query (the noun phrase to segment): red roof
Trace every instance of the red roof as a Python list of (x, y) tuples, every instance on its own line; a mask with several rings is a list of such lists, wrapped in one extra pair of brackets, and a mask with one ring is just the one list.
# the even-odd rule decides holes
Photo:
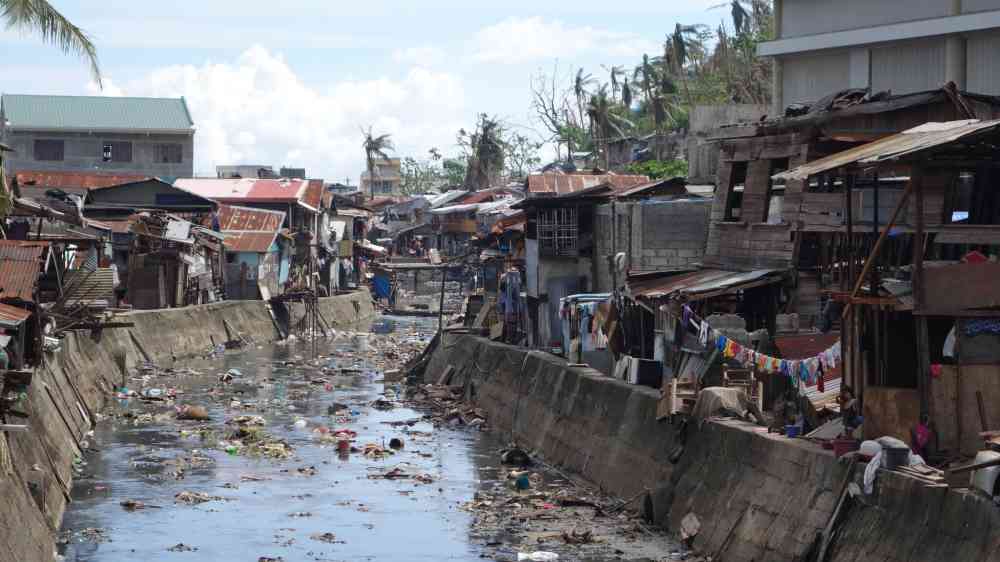
[(268, 251), (284, 221), (285, 212), (256, 209), (229, 205), (220, 205), (219, 212), (220, 230), (226, 237), (224, 243), (227, 250), (233, 252), (245, 252), (264, 253)]
[(643, 175), (622, 175), (610, 173), (583, 173), (569, 174), (548, 172), (539, 174), (533, 174), (528, 176), (528, 191), (533, 194), (540, 194), (563, 195), (594, 187), (603, 184), (609, 184), (615, 191), (649, 183), (651, 178)]
[(42, 263), (49, 246), (49, 242), (6, 240), (0, 240), (0, 299), (18, 299), (28, 302), (33, 302), (35, 290), (42, 267)]
[(322, 180), (308, 180), (308, 184), (304, 192), (301, 197), (300, 201), (311, 208), (318, 210), (322, 207), (322, 203), (324, 188)]
[(21, 324), (31, 316), (31, 311), (6, 304), (0, 303), (0, 323), (7, 324)]
[(149, 179), (148, 175), (93, 172), (59, 171), (19, 171), (16, 176), (19, 187), (32, 187), (46, 189), (61, 189), (65, 191), (84, 191), (130, 183)]
[[(805, 334), (782, 336), (776, 336), (774, 340), (782, 359), (798, 360), (814, 357), (827, 350), (839, 341), (839, 334), (832, 332), (827, 334)], [(824, 381), (830, 381), (841, 377), (841, 366), (839, 362), (837, 367), (829, 371), (824, 372)]]

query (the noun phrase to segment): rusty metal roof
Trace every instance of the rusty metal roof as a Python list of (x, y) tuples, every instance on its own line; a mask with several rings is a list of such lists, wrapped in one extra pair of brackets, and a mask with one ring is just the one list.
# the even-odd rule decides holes
[(653, 278), (629, 279), (627, 283), (630, 295), (638, 298), (655, 299), (667, 297), (675, 293), (682, 294), (690, 300), (697, 300), (780, 281), (781, 270), (765, 269), (746, 272), (737, 272), (713, 269), (703, 269), (698, 271)]
[(932, 122), (859, 146), (819, 159), (773, 176), (774, 179), (805, 180), (811, 176), (855, 164), (874, 164), (913, 155), (929, 149), (943, 146), (973, 135), (993, 131), (1000, 127), (1000, 120), (981, 121), (975, 119), (946, 122)]
[(28, 302), (33, 302), (36, 287), (49, 246), (49, 242), (30, 241), (0, 240), (0, 300), (17, 299)]
[(94, 172), (57, 171), (18, 171), (16, 177), (19, 187), (32, 187), (40, 189), (61, 189), (68, 192), (79, 192), (125, 184), (150, 179), (150, 176), (141, 174), (100, 173)]
[(31, 311), (6, 304), (0, 303), (0, 327), (17, 327), (31, 316)]
[(649, 176), (639, 175), (623, 175), (607, 173), (582, 173), (570, 174), (550, 172), (528, 175), (528, 192), (533, 195), (565, 195), (603, 184), (607, 184), (616, 191), (625, 189), (644, 184), (648, 184), (650, 180)]
[(224, 243), (228, 252), (246, 252), (263, 253), (267, 252), (281, 228), (285, 218), (285, 212), (258, 209), (229, 205), (220, 205), (219, 212), (220, 230), (225, 236)]

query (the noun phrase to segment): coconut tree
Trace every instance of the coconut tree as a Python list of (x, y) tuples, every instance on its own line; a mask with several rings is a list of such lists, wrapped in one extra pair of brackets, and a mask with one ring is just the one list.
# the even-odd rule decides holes
[(46, 0), (0, 0), (0, 18), (5, 22), (7, 28), (36, 34), (45, 42), (56, 46), (65, 53), (79, 55), (89, 63), (92, 76), (100, 87), (102, 83), (96, 48), (88, 34), (67, 19)]
[(589, 93), (587, 88), (595, 83), (593, 76), (589, 73), (585, 73), (583, 68), (579, 68), (574, 78), (573, 91), (576, 98), (581, 128), (583, 126), (584, 120), (584, 102)]
[(390, 134), (374, 135), (372, 126), (368, 126), (367, 130), (362, 129), (364, 140), (362, 145), (365, 152), (367, 171), (368, 173), (370, 197), (374, 197), (374, 181), (376, 174), (376, 169), (375, 164), (377, 160), (389, 160), (388, 152), (394, 150), (394, 146)]
[(606, 85), (602, 85), (590, 98), (587, 110), (587, 114), (590, 120), (592, 134), (595, 146), (603, 148), (605, 169), (609, 168), (609, 157), (607, 147), (610, 137), (621, 137), (625, 135), (625, 130), (633, 125), (624, 117), (614, 112), (614, 104), (609, 98)]

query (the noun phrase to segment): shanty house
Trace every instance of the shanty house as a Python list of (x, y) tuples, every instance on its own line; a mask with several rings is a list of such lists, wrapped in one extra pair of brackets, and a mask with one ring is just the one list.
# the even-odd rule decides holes
[(228, 205), (221, 205), (217, 216), (218, 226), (225, 239), (225, 276), (226, 298), (230, 300), (254, 300), (266, 296), (276, 296), (281, 294), (281, 271), (288, 272), (290, 257), (290, 243), (281, 237), (280, 232), (285, 217), (283, 212), (264, 210)]
[[(1000, 374), (1000, 328), (1000, 288), (996, 281), (1000, 273), (1000, 198), (996, 189), (1000, 121), (970, 119), (948, 122), (932, 122), (801, 165), (774, 178), (804, 183), (803, 202), (822, 201), (829, 218), (822, 235), (833, 240), (824, 242), (819, 264), (823, 275), (831, 277), (830, 298), (838, 304), (835, 313), (843, 346), (845, 377), (862, 398), (865, 436), (893, 435), (908, 442), (921, 414), (927, 414), (938, 438), (929, 452), (933, 457), (975, 453), (984, 446), (980, 431), (1000, 428), (1000, 417), (991, 406), (1000, 400), (996, 382)], [(817, 234), (816, 220), (800, 222), (804, 234)], [(866, 208), (858, 192), (867, 189), (876, 205)]]
[(173, 185), (187, 192), (221, 203), (268, 210), (285, 212), (284, 227), (293, 230), (307, 230), (314, 233), (319, 232), (319, 216), (322, 208), (323, 182), (319, 180), (245, 178), (241, 179), (182, 178), (175, 181)]
[(525, 258), (528, 328), (528, 343), (535, 347), (558, 346), (561, 339), (560, 299), (566, 296), (594, 291), (593, 283), (596, 277), (595, 258), (595, 206), (607, 200), (609, 193), (650, 182), (648, 177), (631, 175), (542, 173), (529, 175), (527, 198), (513, 206), (517, 209), (522, 209), (526, 212)]
[(223, 234), (164, 213), (145, 213), (140, 213), (130, 228), (133, 236), (129, 254), (127, 289), (127, 301), (136, 309), (172, 308), (217, 301), (223, 299)]
[(193, 148), (195, 129), (184, 98), (151, 98), (95, 96), (16, 95), (4, 94), (0, 100), (0, 138), (15, 150), (5, 161), (9, 173), (25, 170), (50, 171), (102, 171), (164, 178), (189, 177), (193, 174)]

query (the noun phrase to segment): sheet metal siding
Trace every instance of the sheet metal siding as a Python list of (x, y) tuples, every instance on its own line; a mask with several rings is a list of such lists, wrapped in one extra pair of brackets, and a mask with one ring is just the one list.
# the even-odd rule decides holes
[(850, 80), (850, 52), (845, 50), (828, 53), (819, 53), (782, 58), (782, 67), (783, 101), (784, 105), (816, 101), (847, 86)]
[(29, 302), (34, 301), (34, 291), (41, 269), (41, 260), (48, 247), (48, 243), (30, 243), (2, 240), (0, 244), (0, 299), (18, 299)]
[(998, 6), (996, 0), (962, 0), (962, 13), (973, 13), (986, 11), (997, 10)]
[(0, 325), (13, 326), (19, 325), (29, 318), (32, 313), (28, 310), (5, 304), (0, 303)]
[(886, 46), (872, 48), (871, 53), (871, 87), (874, 92), (889, 90), (895, 95), (924, 91), (939, 88), (945, 81), (945, 40), (942, 36), (920, 40), (894, 43)]
[[(907, 0), (903, 2), (880, 0), (784, 0), (782, 7), (782, 38), (799, 37), (823, 33), (873, 27), (882, 25), (949, 16), (952, 0)], [(986, 3), (992, 0), (978, 0)]]
[(989, 32), (984, 32), (970, 35), (967, 40), (967, 76), (966, 91), (995, 95), (1000, 95), (1000, 62), (996, 59), (1000, 53), (1000, 30)]

